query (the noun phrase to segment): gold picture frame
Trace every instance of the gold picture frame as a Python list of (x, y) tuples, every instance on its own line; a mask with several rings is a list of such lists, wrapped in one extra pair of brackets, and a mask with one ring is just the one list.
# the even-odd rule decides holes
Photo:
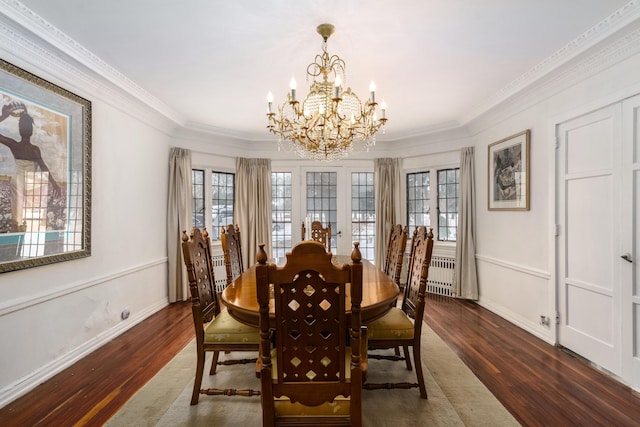
[(529, 160), (530, 148), (530, 131), (529, 129), (488, 145), (488, 210), (530, 210), (530, 164)]
[(90, 256), (91, 246), (91, 102), (31, 73), (0, 59), (0, 273), (12, 271)]

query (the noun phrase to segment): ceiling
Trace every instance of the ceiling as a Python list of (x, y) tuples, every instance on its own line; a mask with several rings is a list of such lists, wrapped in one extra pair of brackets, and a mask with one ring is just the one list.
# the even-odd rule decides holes
[(387, 130), (378, 140), (392, 140), (462, 125), (492, 106), (490, 101), (508, 97), (514, 82), (533, 83), (523, 77), (577, 39), (628, 2), (623, 0), (408, 0), (395, 2), (378, 0), (271, 0), (218, 1), (212, 0), (22, 0), (23, 4), (97, 57), (103, 76), (112, 76), (112, 82), (126, 89), (133, 87), (153, 100), (155, 107), (180, 125), (251, 140), (276, 140), (266, 130), (266, 94), (272, 90), (277, 104), (284, 100), (292, 75), (298, 81), (298, 97), (306, 95), (305, 71), (321, 48), (322, 39), (315, 31), (320, 23), (332, 23), (337, 29), (328, 42), (328, 53), (338, 55), (346, 61), (347, 84), (362, 98), (367, 98), (370, 80), (374, 80), (377, 86), (376, 99), (387, 103)]

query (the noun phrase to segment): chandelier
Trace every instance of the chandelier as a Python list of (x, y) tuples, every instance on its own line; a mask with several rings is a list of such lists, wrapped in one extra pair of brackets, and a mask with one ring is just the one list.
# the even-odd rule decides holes
[[(306, 73), (307, 82), (312, 81), (309, 93), (300, 103), (296, 97), (296, 81), (291, 79), (291, 91), (287, 95), (285, 101), (273, 112), (273, 95), (269, 91), (268, 98), (268, 130), (279, 137), (278, 148), (297, 152), (300, 157), (318, 160), (337, 160), (345, 157), (353, 150), (354, 144), (358, 144), (368, 151), (369, 147), (375, 145), (375, 134), (382, 127), (384, 133), (386, 106), (383, 100), (380, 106), (381, 118), (376, 117), (375, 85), (372, 80), (370, 87), (370, 96), (364, 106), (356, 94), (349, 88), (343, 89), (342, 83), (345, 78), (345, 61), (336, 55), (330, 55), (327, 51), (327, 40), (334, 31), (334, 26), (330, 24), (322, 24), (317, 27), (317, 31), (323, 38), (322, 53), (317, 55), (312, 63), (308, 65)], [(334, 81), (329, 80), (335, 75)]]

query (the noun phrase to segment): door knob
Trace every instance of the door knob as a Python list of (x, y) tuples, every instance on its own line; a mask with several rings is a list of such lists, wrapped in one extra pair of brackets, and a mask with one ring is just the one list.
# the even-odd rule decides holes
[(630, 253), (626, 253), (622, 255), (621, 254), (621, 258), (625, 260), (630, 263), (634, 262), (633, 261)]

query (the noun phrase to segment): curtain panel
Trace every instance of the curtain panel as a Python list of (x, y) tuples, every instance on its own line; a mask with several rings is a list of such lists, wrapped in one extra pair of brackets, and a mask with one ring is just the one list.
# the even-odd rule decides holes
[(259, 243), (264, 243), (266, 252), (271, 255), (271, 159), (257, 159), (237, 158), (236, 163), (236, 178), (235, 213), (236, 223), (240, 227), (243, 264), (246, 267), (254, 265)]
[(455, 264), (453, 280), (453, 293), (455, 297), (473, 300), (477, 300), (479, 295), (475, 251), (475, 225), (476, 221), (475, 208), (475, 174), (474, 147), (466, 147), (461, 150), (460, 165), (460, 173), (459, 212)]
[(169, 169), (169, 188), (167, 214), (167, 231), (168, 277), (168, 297), (170, 303), (186, 300), (190, 298), (186, 268), (183, 260), (181, 244), (182, 230), (190, 233), (192, 226), (192, 186), (191, 151), (187, 149), (172, 147), (170, 151)]
[(402, 160), (391, 158), (380, 158), (374, 160), (375, 211), (376, 215), (376, 232), (375, 255), (375, 264), (381, 268), (383, 267), (390, 233), (393, 226), (398, 223), (402, 223), (401, 218), (401, 174)]

